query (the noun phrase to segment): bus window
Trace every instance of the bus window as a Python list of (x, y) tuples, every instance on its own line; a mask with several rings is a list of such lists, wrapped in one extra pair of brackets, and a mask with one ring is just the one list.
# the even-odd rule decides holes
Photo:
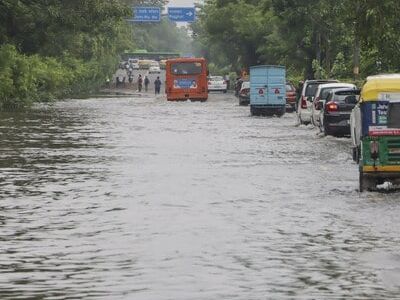
[(171, 64), (171, 73), (174, 75), (194, 75), (201, 74), (202, 70), (202, 66), (201, 62), (178, 62), (180, 63), (175, 63)]

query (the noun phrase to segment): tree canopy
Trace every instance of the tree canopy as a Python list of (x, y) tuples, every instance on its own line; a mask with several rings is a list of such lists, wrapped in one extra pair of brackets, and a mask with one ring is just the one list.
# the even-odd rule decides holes
[(290, 69), (309, 78), (335, 76), (348, 77), (352, 76), (354, 67), (359, 68), (362, 76), (379, 72), (399, 71), (400, 67), (399, 49), (400, 33), (397, 29), (400, 22), (400, 7), (396, 0), (341, 0), (337, 1), (323, 0), (206, 0), (199, 15), (199, 21), (192, 26), (196, 45), (199, 47), (199, 54), (205, 55), (209, 60), (219, 65), (230, 64), (234, 70), (262, 63), (284, 64)]

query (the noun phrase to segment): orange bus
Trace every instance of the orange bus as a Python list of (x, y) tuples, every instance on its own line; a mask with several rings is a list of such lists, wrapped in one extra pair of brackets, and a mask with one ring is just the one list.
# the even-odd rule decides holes
[(205, 101), (208, 99), (207, 77), (207, 66), (205, 58), (177, 58), (167, 60), (166, 65), (166, 83), (165, 88), (168, 101), (190, 100)]

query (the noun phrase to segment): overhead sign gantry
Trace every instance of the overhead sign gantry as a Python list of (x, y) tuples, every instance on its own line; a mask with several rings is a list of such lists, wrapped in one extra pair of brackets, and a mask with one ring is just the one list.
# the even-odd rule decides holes
[(161, 18), (161, 9), (158, 7), (135, 7), (133, 8), (134, 18), (130, 21), (137, 22), (160, 22)]
[(168, 17), (171, 21), (178, 22), (194, 22), (195, 20), (195, 8), (193, 7), (168, 7)]
[(168, 16), (169, 21), (178, 22), (185, 22), (189, 23), (195, 21), (196, 15), (195, 7), (167, 7), (167, 14), (161, 14), (161, 7), (133, 7), (133, 19), (127, 20), (133, 22), (161, 22), (161, 16)]

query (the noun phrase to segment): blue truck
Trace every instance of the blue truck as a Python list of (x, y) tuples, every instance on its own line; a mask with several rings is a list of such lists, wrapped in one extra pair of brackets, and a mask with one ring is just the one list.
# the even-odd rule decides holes
[(263, 65), (258, 66), (254, 66), (250, 68), (250, 107), (251, 115), (262, 116), (270, 116), (275, 115), (280, 116), (284, 115), (286, 108), (286, 72), (285, 67), (281, 66)]

